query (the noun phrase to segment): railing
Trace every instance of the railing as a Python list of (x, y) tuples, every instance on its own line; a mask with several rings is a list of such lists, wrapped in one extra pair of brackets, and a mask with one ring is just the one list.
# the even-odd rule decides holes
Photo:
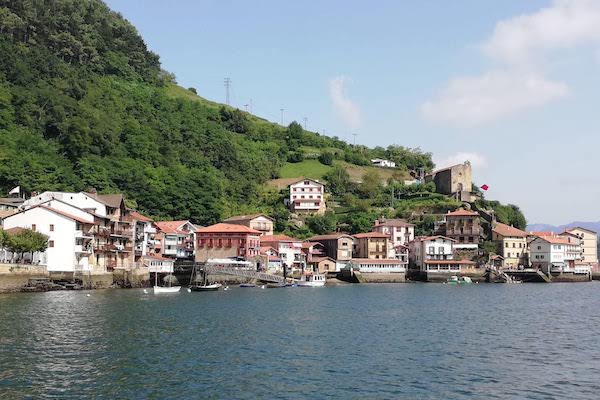
[(215, 266), (209, 265), (204, 265), (201, 269), (210, 274), (221, 274), (230, 275), (248, 278), (252, 279), (256, 279), (267, 282), (284, 282), (284, 278), (282, 276), (270, 274), (262, 272), (258, 272), (253, 270), (236, 268)]

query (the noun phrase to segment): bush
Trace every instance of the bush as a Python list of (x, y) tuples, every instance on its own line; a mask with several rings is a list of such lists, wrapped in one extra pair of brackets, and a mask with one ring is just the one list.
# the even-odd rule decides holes
[(288, 154), (288, 159), (287, 157), (288, 162), (293, 163), (298, 163), (303, 161), (304, 159), (304, 154), (301, 152), (295, 151)]
[(318, 159), (321, 164), (330, 166), (332, 165), (334, 156), (333, 155), (331, 152), (323, 152), (323, 153), (319, 155)]

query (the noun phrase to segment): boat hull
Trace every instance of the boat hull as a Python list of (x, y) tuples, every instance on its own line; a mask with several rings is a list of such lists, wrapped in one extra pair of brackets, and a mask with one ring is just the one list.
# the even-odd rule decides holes
[(190, 286), (189, 288), (190, 290), (195, 292), (210, 291), (218, 291), (221, 286), (223, 285), (219, 284), (213, 284), (215, 285), (197, 286)]
[(166, 287), (154, 286), (153, 289), (154, 293), (157, 294), (176, 293), (178, 293), (180, 291), (181, 287), (179, 286), (170, 287)]
[(313, 282), (314, 281), (303, 282), (305, 281), (300, 281), (296, 283), (296, 286), (301, 287), (321, 287), (325, 286), (325, 282), (321, 281)]

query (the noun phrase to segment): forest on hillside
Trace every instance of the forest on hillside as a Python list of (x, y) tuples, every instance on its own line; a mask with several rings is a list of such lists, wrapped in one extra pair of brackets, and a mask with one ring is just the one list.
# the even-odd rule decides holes
[(278, 177), (283, 164), (302, 161), (302, 146), (329, 149), (320, 159), (325, 163), (338, 160), (357, 165), (368, 165), (371, 157), (385, 157), (396, 161), (401, 170), (433, 169), (431, 154), (399, 146), (371, 149), (361, 146), (352, 146), (336, 138), (305, 131), (295, 122), (286, 127), (271, 123), (242, 111), (207, 101), (195, 95), (195, 89), (185, 90), (176, 86), (174, 75), (161, 69), (159, 57), (150, 51), (133, 26), (99, 0), (0, 0), (0, 190), (5, 191), (19, 184), (25, 191), (61, 190), (84, 190), (94, 187), (100, 192), (123, 192), (130, 201), (130, 205), (157, 218), (188, 218), (199, 224), (208, 224), (232, 214), (256, 211), (275, 212), (280, 205), (279, 197), (265, 190), (265, 181)]

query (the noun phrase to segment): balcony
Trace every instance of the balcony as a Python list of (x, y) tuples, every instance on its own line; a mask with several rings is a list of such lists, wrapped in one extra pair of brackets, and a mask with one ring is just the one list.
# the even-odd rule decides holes
[(126, 237), (131, 238), (133, 234), (133, 231), (130, 229), (116, 228), (111, 230), (110, 235), (113, 236)]
[(81, 230), (76, 230), (75, 233), (75, 238), (89, 239), (93, 239), (93, 236), (92, 236), (88, 233)]

